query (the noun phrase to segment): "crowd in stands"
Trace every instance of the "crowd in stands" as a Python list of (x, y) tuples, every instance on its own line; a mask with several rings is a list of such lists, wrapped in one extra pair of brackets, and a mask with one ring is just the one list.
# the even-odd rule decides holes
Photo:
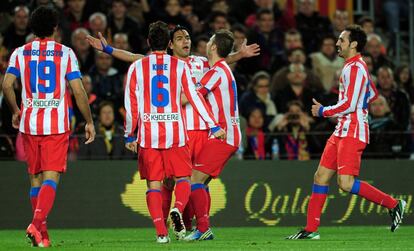
[[(84, 38), (88, 35), (97, 36), (100, 31), (113, 47), (143, 54), (149, 53), (146, 38), (149, 23), (160, 19), (173, 27), (178, 24), (185, 26), (191, 31), (193, 55), (206, 56), (206, 43), (215, 31), (223, 28), (232, 30), (235, 37), (235, 51), (247, 39), (247, 44), (258, 43), (261, 49), (259, 56), (241, 60), (231, 66), (237, 82), (241, 122), (245, 136), (239, 154), (243, 159), (272, 159), (276, 158), (304, 160), (319, 158), (326, 140), (335, 128), (336, 122), (333, 118), (327, 119), (313, 118), (310, 113), (313, 97), (324, 105), (333, 105), (338, 101), (339, 77), (344, 60), (337, 56), (336, 42), (338, 36), (351, 21), (361, 25), (368, 35), (367, 43), (363, 57), (376, 84), (380, 94), (379, 98), (370, 105), (368, 118), (371, 131), (371, 143), (364, 152), (366, 158), (409, 158), (414, 149), (414, 83), (409, 64), (396, 65), (391, 59), (395, 51), (395, 20), (388, 20), (389, 4), (405, 4), (406, 1), (383, 1), (383, 7), (376, 14), (382, 22), (375, 22), (373, 18), (366, 16), (355, 16), (350, 9), (338, 9), (326, 16), (319, 13), (316, 7), (316, 0), (140, 0), (22, 0), (18, 1), (0, 1), (0, 82), (3, 79), (10, 55), (14, 49), (34, 39), (28, 26), (29, 14), (39, 5), (54, 6), (61, 14), (61, 20), (55, 40), (73, 48), (78, 58), (84, 84), (96, 123), (97, 139), (94, 144), (86, 146), (81, 142), (83, 125), (80, 113), (74, 102), (71, 119), (73, 130), (70, 147), (70, 159), (130, 159), (135, 157), (125, 151), (123, 144), (123, 81), (129, 64), (116, 59), (106, 53), (95, 51)], [(24, 158), (18, 133), (11, 125), (11, 116), (4, 99), (0, 93), (0, 158)], [(18, 99), (21, 91), (20, 83), (16, 82), (15, 87)], [(287, 3), (294, 2), (295, 9)]]

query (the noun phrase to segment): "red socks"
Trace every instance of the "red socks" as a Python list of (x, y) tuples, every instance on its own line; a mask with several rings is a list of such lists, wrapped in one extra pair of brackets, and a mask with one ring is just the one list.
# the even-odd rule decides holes
[(356, 194), (370, 201), (387, 208), (390, 209), (394, 208), (398, 203), (398, 201), (389, 195), (379, 190), (373, 186), (364, 181), (361, 181), (357, 179), (355, 179), (351, 192), (351, 193)]
[(169, 212), (171, 208), (172, 192), (174, 192), (163, 185), (162, 185), (161, 189), (162, 203), (162, 207), (164, 222), (166, 223), (169, 216)]
[(207, 205), (208, 207), (208, 196), (204, 184), (196, 183), (198, 184), (192, 184), (191, 187), (192, 192), (191, 193), (191, 200), (192, 206), (194, 209), (195, 214), (197, 221), (197, 229), (202, 232), (206, 232), (208, 230), (209, 226), (209, 219)]
[(161, 191), (156, 189), (149, 189), (146, 193), (146, 197), (148, 209), (152, 218), (154, 225), (156, 229), (157, 236), (167, 236), (168, 232), (165, 224), (163, 218), (163, 212), (162, 208), (163, 204), (161, 193)]
[(175, 202), (174, 207), (177, 208), (182, 214), (184, 211), (184, 209), (188, 203), (191, 192), (191, 186), (189, 180), (185, 179), (181, 179), (176, 182), (175, 191)]
[(322, 210), (328, 194), (329, 188), (328, 186), (323, 186), (315, 184), (314, 183), (312, 190), (312, 194), (309, 201), (307, 215), (307, 224), (305, 228), (305, 230), (309, 232), (316, 232), (320, 224), (320, 219)]
[(46, 221), (46, 217), (47, 217), (53, 205), (55, 197), (57, 184), (52, 180), (45, 180), (42, 185), (41, 187), (38, 195), (36, 209), (35, 208), (32, 224), (34, 224), (35, 225), (37, 229), (41, 229), (41, 226), (42, 222)]
[(211, 196), (209, 191), (209, 187), (207, 185), (205, 189), (207, 194), (207, 200), (208, 198), (207, 203), (207, 211), (208, 215), (210, 215), (211, 203)]

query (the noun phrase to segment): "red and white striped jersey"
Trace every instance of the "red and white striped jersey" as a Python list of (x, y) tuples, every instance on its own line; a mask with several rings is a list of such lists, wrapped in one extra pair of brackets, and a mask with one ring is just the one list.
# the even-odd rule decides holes
[(365, 143), (369, 143), (368, 109), (368, 104), (376, 98), (378, 93), (374, 83), (372, 81), (367, 66), (359, 54), (346, 61), (341, 74), (339, 82), (339, 93), (338, 104), (331, 106), (323, 107), (320, 111), (324, 117), (338, 117), (338, 123), (334, 132), (334, 135), (340, 137), (351, 137), (356, 138)]
[[(194, 83), (196, 83), (196, 88), (199, 89), (200, 85), (199, 83), (205, 72), (209, 71), (209, 64), (207, 58), (198, 56), (191, 55), (185, 60), (190, 69), (192, 78)], [(204, 130), (208, 129), (206, 123), (198, 113), (193, 109), (192, 105), (188, 103), (183, 109), (183, 113), (186, 120), (186, 124), (187, 130)]]
[(238, 147), (241, 142), (241, 134), (239, 122), (239, 116), (237, 96), (237, 88), (235, 79), (229, 66), (222, 58), (220, 61), (216, 62), (214, 66), (207, 72), (199, 83), (204, 87), (199, 90), (203, 95), (207, 96), (207, 102), (211, 107), (215, 118), (218, 122), (221, 128), (225, 130), (227, 135), (226, 143), (233, 146)]
[(24, 133), (34, 135), (47, 135), (64, 133), (70, 130), (68, 100), (70, 97), (66, 80), (70, 81), (77, 78), (81, 78), (81, 74), (79, 70), (77, 59), (72, 49), (49, 39), (35, 39), (34, 41), (16, 49), (11, 56), (7, 72), (21, 78), (22, 86), (22, 97), (20, 126), (19, 130)]
[(184, 146), (188, 139), (184, 120), (182, 115), (181, 94), (183, 90), (192, 105), (196, 107), (197, 111), (203, 118), (208, 123), (208, 127), (216, 131), (218, 127), (212, 113), (200, 93), (198, 93), (194, 87), (195, 83), (192, 80), (189, 68), (185, 62), (176, 58), (163, 53), (153, 53), (133, 63), (130, 67), (126, 78), (125, 95), (125, 107), (126, 111), (125, 128), (125, 133), (126, 141), (130, 142), (134, 140), (135, 131), (137, 130), (137, 141), (140, 146), (146, 148), (166, 149), (175, 146)]

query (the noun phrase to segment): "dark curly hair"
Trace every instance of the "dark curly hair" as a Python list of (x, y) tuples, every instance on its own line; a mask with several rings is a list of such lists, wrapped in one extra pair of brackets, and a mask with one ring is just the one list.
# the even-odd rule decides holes
[(41, 6), (34, 10), (34, 11), (31, 15), (29, 23), (30, 27), (36, 37), (43, 38), (47, 37), (52, 36), (54, 32), (54, 28), (57, 27), (59, 19), (59, 15), (56, 9), (49, 7)]
[(168, 25), (165, 23), (161, 21), (156, 21), (158, 22), (151, 23), (149, 27), (149, 31), (148, 40), (152, 51), (162, 50), (166, 50), (168, 46), (170, 40), (169, 33)]
[(364, 52), (363, 51), (367, 41), (367, 36), (363, 29), (362, 30), (361, 26), (353, 24), (346, 27), (345, 30), (350, 32), (349, 36), (349, 40), (351, 44), (354, 41), (358, 42), (357, 43), (356, 51), (360, 53), (360, 52)]

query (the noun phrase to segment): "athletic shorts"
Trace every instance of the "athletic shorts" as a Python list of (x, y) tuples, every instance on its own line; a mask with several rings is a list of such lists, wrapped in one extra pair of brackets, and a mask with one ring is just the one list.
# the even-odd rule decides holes
[(189, 139), (188, 143), (190, 155), (193, 164), (196, 162), (196, 158), (199, 154), (207, 141), (208, 140), (209, 132), (208, 130), (191, 130), (187, 132), (188, 134)]
[(141, 179), (144, 179), (152, 181), (161, 181), (168, 177), (184, 177), (191, 176), (192, 166), (188, 147), (187, 145), (182, 147), (174, 147), (167, 149), (161, 149), (145, 148), (139, 147), (138, 152), (138, 168), (140, 173)]
[(200, 153), (196, 158), (196, 162), (193, 166), (194, 169), (209, 175), (214, 178), (218, 177), (224, 168), (226, 163), (237, 150), (238, 148), (234, 146), (228, 144), (223, 141), (214, 138), (208, 140), (204, 145)]
[(66, 171), (67, 163), (67, 157), (69, 142), (69, 132), (61, 134), (45, 135), (36, 135), (22, 134), (24, 144), (24, 148), (26, 155), (26, 160), (29, 174), (36, 174), (40, 173), (44, 171), (54, 171), (62, 173)]
[(361, 158), (363, 151), (367, 144), (355, 138), (349, 137), (339, 137), (332, 135), (327, 142), (321, 158), (320, 165), (329, 169), (337, 171), (340, 175), (349, 175), (358, 176), (360, 171)]

